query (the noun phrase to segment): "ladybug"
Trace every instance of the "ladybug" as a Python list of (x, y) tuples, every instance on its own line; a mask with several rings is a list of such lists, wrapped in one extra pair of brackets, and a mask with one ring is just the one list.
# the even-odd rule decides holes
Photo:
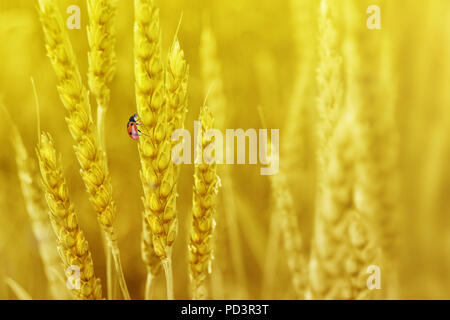
[(137, 122), (139, 121), (137, 114), (135, 114), (130, 117), (128, 122), (127, 125), (127, 131), (130, 137), (134, 140), (138, 140), (140, 135), (143, 135), (148, 136), (139, 130), (137, 126), (141, 125)]

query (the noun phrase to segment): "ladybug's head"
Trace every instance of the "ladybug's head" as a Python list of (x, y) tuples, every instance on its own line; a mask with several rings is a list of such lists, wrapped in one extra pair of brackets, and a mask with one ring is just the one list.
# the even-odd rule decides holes
[(136, 113), (134, 114), (129, 118), (129, 122), (136, 122), (137, 118), (137, 114)]

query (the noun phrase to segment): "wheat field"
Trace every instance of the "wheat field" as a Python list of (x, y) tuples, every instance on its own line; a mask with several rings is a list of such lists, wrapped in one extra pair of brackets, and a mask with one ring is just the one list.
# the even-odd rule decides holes
[[(0, 2), (0, 144), (0, 299), (450, 299), (450, 165), (450, 2), (446, 0), (297, 0), (275, 1), (133, 0), (7, 0)], [(214, 128), (225, 134), (225, 129), (279, 129), (278, 154), (266, 163), (246, 164), (177, 164), (170, 158), (176, 144), (170, 137), (176, 129), (186, 128), (194, 139), (195, 121), (202, 121), (200, 145), (206, 150), (217, 141), (204, 133)], [(135, 113), (140, 132), (130, 138), (126, 124)], [(260, 168), (279, 162), (279, 171), (272, 175), (260, 175)], [(267, 149), (277, 148), (272, 134)]]

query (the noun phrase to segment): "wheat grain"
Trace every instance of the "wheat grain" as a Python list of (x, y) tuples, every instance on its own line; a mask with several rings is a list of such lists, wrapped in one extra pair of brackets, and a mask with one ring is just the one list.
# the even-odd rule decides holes
[(68, 195), (69, 193), (62, 173), (60, 156), (56, 152), (52, 137), (47, 133), (42, 133), (37, 149), (37, 153), (41, 172), (45, 190), (45, 195), (50, 212), (50, 219), (56, 236), (58, 240), (58, 248), (65, 270), (75, 266), (79, 268), (80, 272), (80, 287), (73, 290), (74, 295), (79, 299), (101, 299), (101, 284), (99, 279), (95, 277), (93, 263), (87, 242), (78, 224), (78, 219)]
[[(207, 297), (207, 290), (205, 284), (206, 277), (211, 271), (211, 263), (213, 255), (212, 250), (212, 236), (215, 226), (215, 222), (214, 217), (215, 213), (218, 190), (220, 182), (216, 172), (216, 163), (206, 164), (204, 158), (201, 164), (195, 164), (193, 195), (193, 215), (189, 246), (189, 273), (191, 281), (192, 295), (194, 299), (203, 299)], [(202, 121), (202, 150), (214, 142), (213, 137), (205, 134), (206, 130), (213, 128), (213, 117), (207, 106), (203, 106), (200, 112), (199, 121)]]
[(94, 129), (87, 90), (83, 84), (74, 53), (72, 48), (60, 13), (54, 1), (50, 0), (40, 0), (38, 8), (44, 33), (47, 51), (57, 77), (57, 88), (61, 99), (68, 114), (66, 120), (70, 132), (75, 142), (74, 148), (76, 156), (81, 167), (81, 175), (89, 195), (90, 201), (96, 211), (99, 223), (104, 233), (113, 256), (116, 270), (118, 274), (120, 287), (125, 298), (129, 300), (129, 295), (123, 274), (118, 246), (113, 224), (115, 219), (115, 206), (112, 196), (112, 187), (107, 165), (106, 157), (102, 151)]

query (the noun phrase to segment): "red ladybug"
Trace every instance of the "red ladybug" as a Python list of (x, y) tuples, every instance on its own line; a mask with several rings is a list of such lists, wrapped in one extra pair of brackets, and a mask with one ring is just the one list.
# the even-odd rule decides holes
[(139, 120), (137, 114), (135, 114), (130, 117), (128, 122), (127, 125), (127, 131), (130, 137), (134, 140), (138, 140), (140, 135), (143, 135), (148, 136), (142, 132), (136, 127), (141, 124), (138, 123)]

